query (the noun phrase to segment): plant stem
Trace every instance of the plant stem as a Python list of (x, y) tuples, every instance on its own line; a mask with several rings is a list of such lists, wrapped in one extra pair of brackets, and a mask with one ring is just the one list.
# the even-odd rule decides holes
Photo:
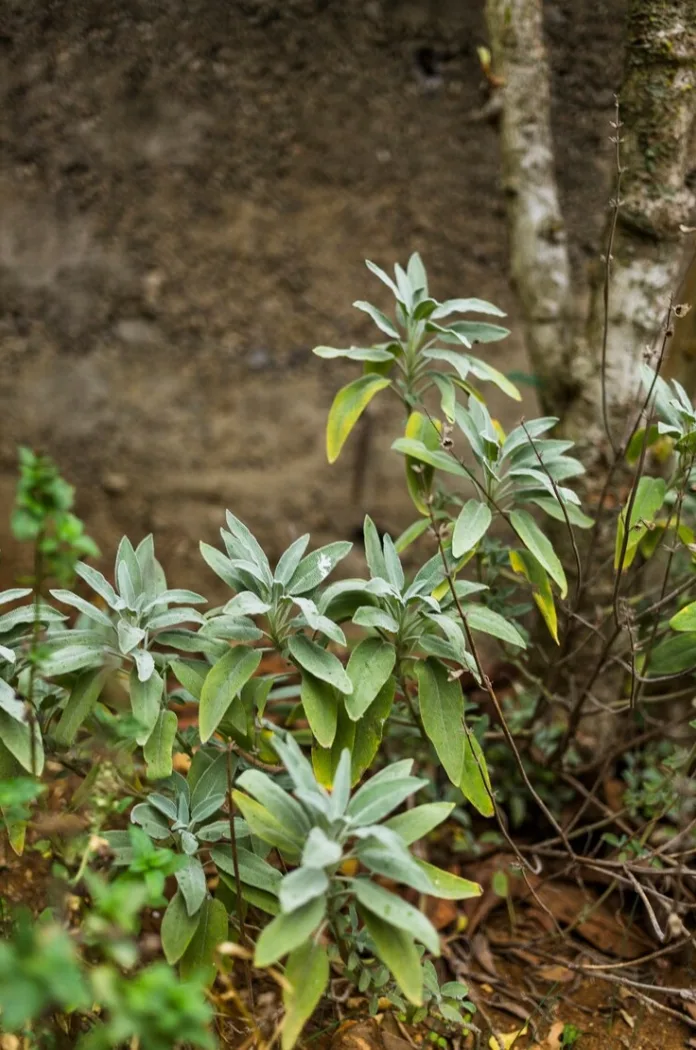
[[(232, 766), (232, 741), (228, 740), (226, 751), (226, 763), (228, 798), (228, 807), (229, 827), (236, 895), (236, 905), (241, 944), (244, 948), (249, 944), (244, 917), (243, 909), (242, 886), (239, 867), (239, 861), (234, 820), (233, 781)], [(254, 1002), (249, 960), (244, 959), (244, 965), (245, 975), (250, 1005), (253, 1010)]]

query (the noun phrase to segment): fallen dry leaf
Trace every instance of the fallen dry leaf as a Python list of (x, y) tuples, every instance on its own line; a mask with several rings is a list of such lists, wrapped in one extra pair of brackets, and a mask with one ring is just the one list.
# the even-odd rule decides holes
[(550, 983), (569, 983), (574, 979), (575, 975), (571, 970), (561, 964), (557, 964), (540, 968), (536, 971), (535, 975)]
[(477, 933), (470, 941), (473, 957), (477, 961), (484, 971), (493, 976), (497, 976), (498, 972), (496, 966), (489, 944), (487, 937), (481, 933)]
[(490, 1050), (511, 1050), (518, 1038), (526, 1034), (528, 1029), (528, 1023), (522, 1028), (507, 1034), (501, 1033), (493, 1035), (489, 1038), (489, 1046)]
[(339, 1027), (331, 1042), (331, 1050), (385, 1050), (380, 1030), (375, 1020), (357, 1022), (353, 1021), (346, 1022)]
[(625, 1009), (621, 1009), (620, 1012), (621, 1017), (631, 1030), (633, 1030), (635, 1026), (635, 1020), (632, 1015), (628, 1013)]
[(544, 1044), (545, 1050), (560, 1050), (563, 1031), (565, 1027), (565, 1022), (559, 1021), (552, 1025), (547, 1036)]

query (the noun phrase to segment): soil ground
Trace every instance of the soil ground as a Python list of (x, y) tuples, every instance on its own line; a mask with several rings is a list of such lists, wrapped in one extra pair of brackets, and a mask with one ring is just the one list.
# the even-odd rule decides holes
[[(514, 297), (507, 278), (506, 238), (495, 126), (470, 119), (483, 103), (476, 47), (486, 41), (481, 0), (131, 0), (115, 5), (99, 0), (1, 0), (0, 25), (0, 508), (11, 502), (17, 442), (49, 451), (78, 488), (79, 508), (109, 560), (123, 531), (135, 539), (154, 529), (162, 558), (178, 583), (201, 587), (198, 539), (214, 540), (226, 505), (250, 523), (273, 554), (307, 528), (318, 542), (351, 534), (366, 509), (394, 533), (411, 520), (398, 459), (388, 449), (399, 415), (380, 407), (364, 492), (355, 506), (350, 487), (356, 444), (330, 469), (323, 454), (323, 427), (332, 394), (353, 372), (309, 354), (316, 343), (344, 345), (371, 337), (369, 323), (349, 305), (357, 298), (381, 297), (381, 287), (362, 266), (366, 255), (387, 266), (418, 248), (429, 266), (436, 295), (482, 295), (509, 311), (514, 336), (490, 350), (495, 363), (507, 370), (525, 370)], [(580, 288), (606, 211), (609, 123), (622, 60), (623, 0), (557, 0), (544, 6), (552, 65), (558, 171)], [(3, 583), (16, 573), (18, 554), (6, 534), (7, 513), (0, 513)], [(493, 400), (504, 421), (515, 420), (520, 407)]]

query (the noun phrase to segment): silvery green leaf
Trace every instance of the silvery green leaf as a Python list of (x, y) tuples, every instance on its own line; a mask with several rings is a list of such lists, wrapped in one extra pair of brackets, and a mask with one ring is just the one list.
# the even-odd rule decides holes
[(424, 870), (420, 868), (402, 844), (401, 849), (388, 849), (381, 846), (372, 846), (366, 845), (359, 847), (358, 856), (362, 864), (374, 873), (412, 887), (421, 893), (434, 894), (436, 889)]
[(307, 533), (297, 539), (288, 547), (279, 560), (275, 572), (275, 581), (286, 587), (296, 570), (304, 554), (310, 539), (309, 533)]
[(228, 510), (226, 514), (226, 520), (229, 531), (246, 552), (245, 557), (249, 558), (262, 572), (264, 581), (270, 586), (272, 582), (272, 575), (269, 563), (264, 551), (248, 528)]
[[(191, 805), (192, 811), (208, 800), (225, 794), (228, 786), (227, 777), (227, 770), (228, 756), (226, 751), (221, 751), (207, 767), (196, 783), (191, 796)], [(233, 777), (237, 763), (236, 756), (229, 756), (231, 773)]]
[(151, 653), (145, 650), (140, 649), (136, 649), (131, 654), (137, 668), (138, 677), (141, 682), (147, 682), (155, 671), (154, 659)]
[(41, 733), (38, 723), (34, 720), (31, 724), (17, 720), (3, 708), (0, 708), (0, 739), (5, 747), (25, 770), (33, 775), (38, 776), (42, 774), (44, 766), (44, 751)]
[(68, 617), (42, 602), (36, 610), (34, 604), (17, 608), (0, 616), (0, 634), (8, 633), (16, 627), (25, 624), (33, 624), (37, 615), (41, 623), (55, 623), (65, 621)]
[[(371, 847), (379, 845), (387, 849), (391, 849), (399, 851), (404, 849), (406, 844), (396, 831), (393, 830), (385, 824), (375, 824), (355, 828), (350, 832), (354, 837), (366, 843)], [(405, 812), (412, 812), (412, 809)]]
[(11, 649), (0, 645), (0, 659), (4, 660), (9, 663), (14, 664), (16, 663), (16, 656), (15, 652)]
[(394, 583), (381, 578), (373, 578), (365, 585), (364, 590), (369, 594), (379, 597), (388, 597), (400, 599), (401, 595), (401, 587), (394, 585)]
[(379, 628), (395, 635), (399, 629), (399, 624), (391, 615), (381, 609), (370, 606), (361, 606), (354, 614), (352, 622), (359, 626)]
[(201, 823), (218, 811), (223, 806), (225, 799), (225, 793), (219, 795), (215, 795), (198, 803), (193, 809), (191, 813), (191, 820), (195, 823)]
[(111, 608), (115, 610), (121, 609), (121, 604), (115, 590), (103, 575), (97, 570), (83, 562), (78, 561), (75, 566), (75, 571), (106, 603)]
[(506, 618), (482, 605), (464, 604), (462, 610), (470, 628), (490, 635), (519, 648), (526, 648), (526, 642), (515, 626)]
[(391, 338), (399, 340), (399, 332), (391, 320), (379, 309), (368, 302), (364, 301), (355, 301), (353, 304), (354, 307), (368, 314), (377, 326), (377, 327)]
[[(226, 818), (213, 822), (198, 829), (196, 834), (200, 842), (216, 842), (225, 839), (229, 839), (230, 833), (229, 821)], [(238, 842), (249, 837), (248, 825), (239, 818), (235, 818), (235, 837)], [(244, 830), (242, 834), (242, 825)]]
[(13, 588), (0, 592), (0, 605), (7, 604), (21, 599), (27, 597), (33, 593), (31, 588)]
[(198, 911), (202, 904), (207, 892), (206, 880), (203, 868), (199, 859), (192, 856), (188, 856), (186, 865), (175, 872), (175, 878), (185, 902), (188, 915), (192, 916)]
[(13, 719), (24, 724), (27, 720), (25, 703), (17, 698), (13, 689), (6, 681), (0, 679), (0, 709), (5, 710)]
[(404, 575), (400, 560), (390, 536), (386, 533), (383, 538), (383, 547), (385, 564), (389, 580), (398, 594), (400, 595), (405, 583)]
[(256, 944), (254, 963), (255, 967), (267, 967), (308, 940), (323, 920), (326, 909), (326, 900), (319, 896), (291, 913), (277, 915), (263, 930)]
[(367, 879), (350, 879), (349, 886), (362, 906), (389, 924), (405, 931), (425, 945), (428, 950), (436, 956), (440, 954), (439, 935), (424, 914), (401, 898), (393, 894)]
[(227, 651), (228, 647), (225, 642), (212, 637), (208, 637), (203, 633), (207, 628), (201, 628), (199, 632), (193, 632), (188, 630), (176, 629), (159, 634), (157, 638), (158, 645), (165, 646), (184, 652), (197, 653), (204, 653), (216, 659), (220, 657)]
[(351, 720), (356, 722), (363, 716), (392, 673), (396, 659), (396, 652), (394, 646), (378, 638), (373, 637), (363, 639), (354, 649), (350, 656), (346, 670), (353, 685), (353, 692), (345, 700), (346, 710)]
[(465, 638), (461, 626), (446, 614), (427, 613), (426, 615), (429, 620), (439, 626), (449, 643), (457, 654), (458, 661), (466, 664), (468, 652)]
[(230, 559), (214, 547), (204, 542), (200, 542), (199, 547), (202, 557), (208, 565), (219, 578), (229, 586), (235, 590), (239, 590), (240, 574), (234, 570)]
[(446, 819), (455, 807), (455, 803), (437, 802), (420, 805), (391, 817), (381, 828), (382, 832), (387, 830), (397, 834), (406, 846), (423, 838)]
[(174, 966), (182, 957), (191, 943), (201, 921), (204, 917), (204, 911), (202, 907), (194, 916), (189, 915), (182, 892), (177, 891), (168, 904), (163, 917), (160, 930), (162, 947), (166, 959), (170, 966)]
[(426, 297), (428, 293), (428, 285), (426, 272), (419, 252), (413, 252), (410, 257), (407, 266), (407, 274), (412, 288), (414, 292), (420, 290)]
[(363, 531), (364, 543), (366, 558), (372, 579), (379, 578), (387, 580), (386, 566), (385, 563), (378, 531), (374, 523), (370, 517), (366, 515), (364, 520)]
[(558, 417), (542, 417), (526, 422), (524, 428), (520, 425), (512, 430), (507, 436), (503, 445), (502, 456), (506, 458), (510, 457), (518, 448), (529, 445), (529, 438), (535, 439), (554, 427), (559, 421)]
[(414, 777), (403, 777), (386, 782), (377, 782), (372, 778), (358, 790), (349, 803), (346, 813), (353, 823), (360, 825), (368, 825), (378, 822), (400, 805), (411, 795), (427, 784), (426, 780)]
[(191, 833), (187, 831), (182, 831), (180, 834), (180, 839), (182, 848), (185, 853), (190, 856), (196, 853), (198, 849), (198, 842), (195, 836)]
[(161, 707), (164, 684), (163, 680), (155, 670), (146, 681), (140, 679), (135, 667), (129, 674), (129, 689), (132, 711), (135, 718), (142, 728), (136, 733), (136, 742), (142, 746), (147, 742), (157, 722)]
[(180, 793), (177, 798), (177, 821), (185, 827), (188, 826), (190, 819), (190, 811), (189, 800), (185, 793)]
[(67, 590), (59, 589), (54, 589), (50, 591), (51, 596), (61, 603), (71, 606), (77, 609), (90, 619), (98, 622), (108, 628), (113, 626), (111, 620), (108, 615), (89, 602)]
[(351, 360), (362, 361), (380, 362), (392, 360), (395, 360), (395, 355), (387, 350), (378, 347), (362, 348), (353, 346), (344, 349), (326, 346), (318, 346), (313, 348), (313, 353), (317, 356), (324, 359), (346, 358)]
[(147, 630), (154, 631), (187, 623), (192, 623), (205, 624), (206, 621), (200, 612), (192, 608), (182, 607), (168, 610), (152, 616), (147, 622)]
[(322, 869), (318, 868), (299, 867), (285, 876), (280, 883), (279, 894), (281, 909), (282, 913), (289, 913), (294, 911), (310, 901), (325, 894), (329, 885), (328, 877)]
[(388, 274), (378, 266), (369, 260), (365, 260), (365, 264), (370, 271), (377, 276), (379, 280), (389, 288), (397, 299), (401, 299), (401, 294), (398, 287)]
[(312, 767), (294, 739), (289, 733), (281, 737), (281, 733), (276, 733), (271, 741), (272, 745), (280, 758), (296, 788), (321, 797), (328, 801), (328, 794), (316, 781)]
[(120, 830), (102, 832), (101, 837), (105, 839), (112, 854), (111, 863), (115, 866), (128, 866), (133, 861), (134, 855), (131, 843), (129, 832)]
[(263, 632), (249, 619), (236, 616), (219, 615), (208, 619), (199, 632), (204, 638), (217, 639), (228, 641), (248, 642), (255, 641), (263, 637)]
[(487, 314), (491, 316), (505, 317), (506, 313), (496, 306), (486, 301), (477, 298), (461, 299), (456, 299), (448, 300), (439, 305), (435, 312), (434, 316), (441, 319), (455, 313), (462, 313), (475, 312)]
[(309, 821), (301, 806), (268, 775), (259, 770), (249, 768), (237, 780), (237, 784), (245, 791), (268, 809), (270, 813), (299, 839), (304, 838), (310, 827)]
[(264, 601), (251, 591), (243, 591), (230, 600), (224, 607), (224, 614), (228, 616), (252, 616), (265, 614), (271, 607), (269, 603)]
[(332, 821), (340, 818), (344, 813), (349, 801), (351, 785), (351, 751), (345, 747), (341, 753), (338, 766), (334, 775), (331, 796), (331, 817)]
[(315, 631), (321, 632), (332, 641), (345, 647), (346, 643), (346, 638), (340, 627), (327, 617), (320, 614), (314, 602), (309, 599), (294, 597), (292, 602), (299, 607), (302, 612), (305, 625)]
[(263, 570), (257, 566), (255, 562), (250, 561), (246, 559), (233, 559), (231, 561), (232, 568), (240, 573), (257, 581), (260, 585), (257, 590), (262, 593), (268, 593), (273, 583), (269, 583)]
[(145, 607), (143, 611), (147, 612), (158, 606), (164, 606), (182, 604), (186, 605), (207, 604), (207, 599), (198, 593), (187, 589), (171, 589), (164, 591), (151, 600)]
[(177, 818), (177, 808), (175, 803), (170, 799), (158, 793), (154, 792), (148, 795), (147, 801), (149, 805), (165, 816), (168, 820), (175, 821)]
[(321, 868), (333, 866), (339, 863), (343, 854), (342, 845), (328, 837), (320, 827), (313, 827), (307, 837), (302, 855), (302, 866), (306, 868)]
[(331, 572), (335, 567), (352, 549), (352, 542), (334, 542), (312, 552), (301, 560), (287, 586), (288, 593), (292, 595), (301, 595), (315, 589)]
[[(238, 861), (240, 877), (243, 882), (277, 896), (282, 876), (280, 871), (252, 852), (244, 847), (238, 847)], [(231, 846), (215, 847), (210, 851), (211, 858), (219, 869), (234, 876), (235, 872)]]
[[(129, 539), (125, 536), (121, 539), (116, 555), (116, 577), (119, 583), (121, 589), (120, 574), (122, 566), (126, 566), (128, 578), (135, 597), (143, 590), (143, 583), (141, 569), (134, 549)], [(122, 598), (126, 596), (121, 588)]]
[(130, 817), (131, 822), (143, 828), (150, 838), (157, 840), (163, 840), (170, 837), (170, 830), (167, 821), (155, 810), (147, 803), (140, 803), (133, 807)]
[[(453, 341), (461, 344), (467, 348), (471, 348), (471, 343), (465, 335), (459, 333), (452, 327), (439, 325), (433, 319), (433, 314), (425, 323), (425, 331), (431, 333), (438, 333), (444, 338), (440, 341)], [(429, 358), (432, 356), (430, 348), (426, 350), (421, 351), (424, 357)], [(448, 353), (443, 350), (442, 353)], [(453, 352), (453, 358), (456, 353)]]
[(125, 562), (121, 562), (118, 566), (117, 573), (117, 581), (121, 597), (127, 609), (134, 610), (136, 605), (137, 593), (133, 585), (128, 566)]
[(146, 635), (146, 633), (143, 629), (133, 625), (124, 619), (120, 619), (117, 626), (119, 649), (123, 655), (128, 655), (138, 645), (142, 642)]
[(46, 656), (41, 663), (41, 669), (43, 674), (48, 677), (66, 674), (83, 669), (102, 665), (106, 654), (104, 649), (90, 646), (76, 645), (68, 645)]
[(288, 649), (291, 656), (298, 666), (315, 677), (333, 686), (345, 695), (352, 692), (353, 686), (341, 663), (337, 657), (303, 635), (293, 635), (288, 641)]

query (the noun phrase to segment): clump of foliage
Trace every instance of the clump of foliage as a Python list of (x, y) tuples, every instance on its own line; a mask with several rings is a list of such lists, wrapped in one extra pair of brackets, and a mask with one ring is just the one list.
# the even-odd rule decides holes
[[(555, 777), (579, 761), (573, 747), (578, 715), (602, 664), (572, 710), (538, 671), (540, 628), (566, 659), (581, 587), (575, 529), (594, 529), (572, 484), (584, 473), (568, 439), (550, 437), (557, 418), (531, 419), (505, 433), (486, 405), (485, 383), (518, 400), (516, 386), (473, 348), (505, 338), (507, 328), (469, 315), (500, 318), (503, 312), (480, 299), (433, 299), (421, 259), (415, 255), (391, 276), (367, 263), (396, 299), (392, 318), (368, 302), (356, 302), (386, 338), (368, 347), (317, 347), (317, 356), (360, 362), (364, 373), (338, 391), (328, 416), (327, 453), (334, 461), (371, 398), (389, 390), (404, 406), (404, 432), (393, 440), (418, 517), (396, 541), (364, 519), (365, 578), (328, 580), (352, 547), (343, 541), (309, 551), (309, 535), (299, 537), (273, 566), (250, 529), (228, 510), (219, 546), (201, 543), (201, 557), (231, 591), (224, 605), (210, 609), (203, 594), (168, 586), (151, 537), (119, 544), (111, 580), (80, 559), (96, 553), (70, 512), (72, 493), (48, 462), (23, 451), (15, 530), (35, 544), (37, 572), (31, 586), (0, 594), (9, 611), (0, 616), (0, 806), (11, 847), (21, 854), (31, 813), (57, 767), (84, 778), (78, 795), (87, 800), (104, 765), (118, 803), (100, 808), (76, 850), (63, 853), (59, 873), (84, 889), (89, 901), (75, 929), (58, 915), (34, 925), (21, 915), (0, 946), (0, 973), (12, 974), (15, 1006), (0, 991), (0, 1028), (10, 1032), (45, 1025), (49, 1013), (80, 1029), (85, 1047), (106, 1047), (137, 1039), (145, 1046), (212, 1045), (203, 988), (211, 989), (221, 966), (220, 947), (236, 940), (243, 967), (268, 972), (282, 986), (284, 1050), (290, 1049), (323, 999), (333, 971), (357, 987), (375, 1011), (385, 998), (409, 1021), (435, 1020), (439, 1031), (469, 1026), (475, 1009), (462, 983), (439, 983), (431, 958), (440, 954), (440, 936), (414, 900), (421, 896), (460, 900), (480, 894), (480, 886), (422, 859), (423, 842), (451, 816), (468, 826), (507, 811), (521, 825), (537, 807), (555, 832), (563, 796)], [(626, 664), (631, 703), (677, 671), (693, 673), (696, 602), (689, 601), (691, 583), (667, 586), (679, 558), (691, 574), (695, 543), (685, 511), (693, 472), (696, 415), (682, 390), (646, 369), (645, 423), (625, 449), (629, 461), (644, 465), (648, 448), (667, 439), (676, 461), (670, 478), (637, 474), (616, 522), (615, 591), (601, 629), (616, 616), (615, 636), (602, 653)], [(525, 676), (525, 687), (500, 702), (483, 665), (482, 644), (493, 645)], [(668, 542), (669, 561), (657, 601), (647, 590), (621, 594), (633, 567), (645, 565)], [(166, 963), (140, 960), (137, 936), (145, 911), (162, 907), (161, 940)], [(627, 804), (637, 815), (660, 806), (664, 784), (641, 796), (629, 762)], [(573, 539), (575, 599), (559, 536)], [(181, 703), (197, 706), (195, 729), (178, 724)], [(474, 685), (491, 701), (486, 714), (467, 700)], [(282, 672), (264, 670), (266, 653), (284, 661)], [(129, 828), (105, 823), (127, 810)], [(42, 596), (48, 575), (63, 585)], [(420, 537), (428, 554), (413, 557)], [(607, 849), (626, 850), (605, 835)], [(68, 587), (76, 574), (82, 593)]]

